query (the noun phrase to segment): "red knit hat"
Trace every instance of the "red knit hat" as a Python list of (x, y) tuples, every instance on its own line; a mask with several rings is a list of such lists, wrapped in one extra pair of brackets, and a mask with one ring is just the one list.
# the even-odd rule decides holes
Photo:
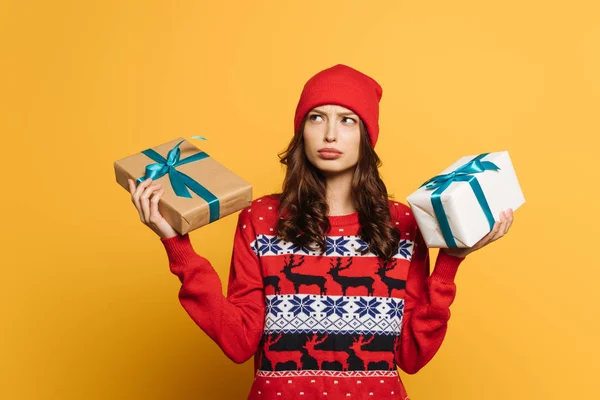
[(355, 69), (342, 64), (338, 64), (319, 72), (310, 78), (305, 84), (296, 109), (294, 120), (294, 133), (297, 131), (305, 115), (313, 108), (321, 105), (334, 104), (348, 108), (357, 114), (363, 122), (370, 137), (371, 145), (375, 146), (379, 133), (379, 102), (382, 96), (382, 88), (374, 79)]

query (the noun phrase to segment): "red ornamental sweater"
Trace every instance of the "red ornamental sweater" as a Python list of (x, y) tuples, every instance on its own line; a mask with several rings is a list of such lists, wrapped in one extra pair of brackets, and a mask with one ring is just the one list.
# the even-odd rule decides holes
[(323, 254), (319, 249), (300, 248), (274, 234), (277, 219), (278, 199), (274, 196), (265, 196), (255, 200), (239, 213), (230, 267), (227, 295), (223, 296), (221, 280), (209, 261), (194, 252), (188, 234), (161, 240), (166, 248), (171, 272), (178, 276), (182, 284), (179, 294), (180, 303), (195, 322), (235, 363), (242, 363), (254, 356), (254, 378), (248, 400), (333, 399), (409, 399), (397, 369), (413, 375), (429, 361), (442, 345), (456, 292), (454, 280), (459, 265), (463, 260), (440, 251), (431, 274), (428, 251), (409, 206), (389, 199), (391, 215), (402, 236), (393, 262), (384, 263), (371, 252), (360, 254), (368, 246), (358, 235), (359, 226), (358, 213), (329, 217), (331, 228), (326, 237), (327, 249)]

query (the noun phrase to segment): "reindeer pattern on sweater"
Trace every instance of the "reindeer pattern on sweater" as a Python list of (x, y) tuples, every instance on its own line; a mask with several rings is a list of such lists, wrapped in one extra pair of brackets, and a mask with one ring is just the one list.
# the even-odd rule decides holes
[(328, 236), (326, 255), (307, 249), (299, 249), (294, 245), (274, 236), (260, 235), (251, 246), (259, 257), (263, 267), (265, 294), (265, 328), (259, 367), (262, 371), (314, 370), (344, 371), (396, 370), (395, 353), (401, 331), (404, 303), (402, 295), (405, 288), (412, 243), (408, 238), (402, 239), (393, 261), (385, 263), (370, 252), (364, 255), (359, 254), (366, 245), (359, 237), (343, 235)]
[(462, 259), (440, 252), (430, 275), (429, 254), (409, 206), (389, 199), (392, 222), (400, 231), (401, 237), (392, 261), (385, 262), (371, 253), (361, 237), (358, 213), (328, 217), (331, 227), (326, 236), (326, 252), (311, 246), (301, 248), (275, 235), (278, 212), (278, 197), (264, 195), (240, 212), (236, 229), (226, 297), (222, 292), (221, 280), (209, 261), (193, 251), (188, 234), (162, 240), (168, 253), (170, 269), (183, 283), (178, 296), (184, 308), (201, 329), (219, 345), (225, 354), (235, 362), (241, 363), (254, 356), (254, 379), (248, 395), (248, 400), (313, 399), (409, 399), (397, 369), (414, 374), (430, 360), (440, 347), (446, 332), (450, 306), (456, 294), (454, 277)]

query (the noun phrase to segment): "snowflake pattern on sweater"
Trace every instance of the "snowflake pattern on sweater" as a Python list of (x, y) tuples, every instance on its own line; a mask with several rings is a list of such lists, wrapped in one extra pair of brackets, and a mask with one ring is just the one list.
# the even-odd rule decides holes
[(394, 223), (402, 234), (393, 261), (384, 263), (371, 252), (362, 253), (368, 246), (359, 236), (358, 213), (329, 217), (331, 228), (326, 237), (326, 251), (298, 247), (274, 234), (277, 219), (278, 199), (274, 196), (263, 196), (240, 212), (236, 229), (226, 296), (222, 295), (221, 281), (209, 261), (195, 253), (187, 235), (161, 240), (166, 247), (171, 271), (180, 278), (182, 285), (179, 295), (181, 303), (191, 317), (221, 348), (230, 359), (241, 364), (254, 356), (254, 379), (248, 396), (251, 400), (328, 398), (333, 399), (409, 399), (397, 369), (414, 374), (431, 359), (440, 347), (445, 335), (455, 292), (454, 276), (462, 259), (439, 252), (434, 269), (430, 275), (429, 254), (409, 207), (402, 203), (389, 200), (390, 210)]

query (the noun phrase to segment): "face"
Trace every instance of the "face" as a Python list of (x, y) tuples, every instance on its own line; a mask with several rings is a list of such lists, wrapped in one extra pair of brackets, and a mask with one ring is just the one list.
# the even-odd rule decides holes
[(326, 175), (331, 175), (350, 170), (357, 164), (359, 156), (360, 136), (359, 117), (351, 110), (338, 105), (322, 105), (314, 108), (308, 112), (304, 128), (304, 136), (305, 152), (309, 161)]

